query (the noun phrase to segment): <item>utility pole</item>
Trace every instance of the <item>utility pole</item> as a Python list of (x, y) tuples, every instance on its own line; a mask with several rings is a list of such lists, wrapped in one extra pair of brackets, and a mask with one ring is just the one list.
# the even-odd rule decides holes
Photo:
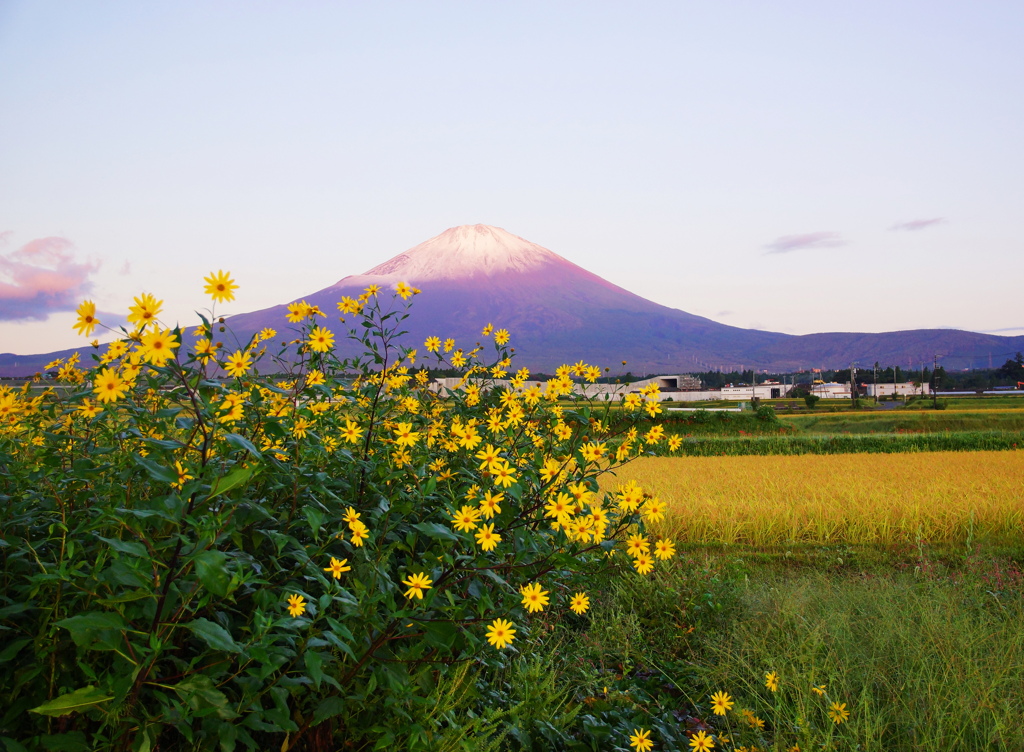
[(878, 402), (878, 389), (877, 376), (878, 362), (876, 361), (873, 368), (873, 384), (875, 403), (877, 406)]
[(931, 388), (933, 400), (933, 409), (937, 409), (936, 374), (938, 353), (933, 354), (933, 366), (931, 384)]
[(857, 406), (856, 370), (855, 363), (851, 363), (850, 368), (851, 403), (853, 407)]

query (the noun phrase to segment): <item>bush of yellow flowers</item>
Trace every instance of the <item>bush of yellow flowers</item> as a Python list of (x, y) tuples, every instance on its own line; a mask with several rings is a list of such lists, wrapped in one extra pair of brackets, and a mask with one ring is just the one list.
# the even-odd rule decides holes
[[(544, 610), (588, 610), (588, 587), (620, 558), (643, 575), (673, 553), (671, 542), (647, 540), (644, 515), (661, 509), (636, 485), (599, 496), (596, 478), (616, 465), (657, 449), (663, 436), (639, 434), (635, 422), (657, 408), (651, 391), (613, 411), (574, 397), (574, 382), (601, 374), (589, 364), (566, 365), (544, 382), (513, 366), (509, 332), (485, 325), (478, 343), (456, 343), (439, 333), (414, 347), (398, 343), (417, 290), (404, 283), (338, 301), (337, 312), (295, 302), (277, 331), (266, 329), (239, 343), (217, 310), (238, 288), (229, 274), (220, 271), (205, 279), (212, 302), (193, 331), (162, 323), (162, 302), (149, 293), (136, 298), (126, 327), (106, 346), (94, 345), (91, 366), (74, 357), (49, 364), (50, 377), (0, 392), (0, 669), (0, 740), (9, 748), (156, 750), (214, 748), (334, 749), (375, 737), (429, 747), (429, 731), (417, 726), (422, 699), (451, 666), (516, 649)], [(340, 316), (360, 354), (341, 359), (327, 316)], [(432, 386), (427, 367), (458, 370), (462, 382), (447, 392)], [(102, 325), (90, 300), (84, 302), (75, 328), (88, 337)]]

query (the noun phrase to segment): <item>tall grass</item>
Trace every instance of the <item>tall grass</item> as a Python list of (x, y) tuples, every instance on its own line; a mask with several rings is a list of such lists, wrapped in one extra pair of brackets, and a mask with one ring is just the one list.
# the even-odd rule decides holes
[(632, 478), (668, 503), (669, 512), (659, 531), (681, 542), (745, 543), (770, 546), (789, 542), (834, 543), (964, 542), (974, 539), (1019, 540), (1024, 531), (1024, 452), (943, 452), (914, 454), (868, 454), (820, 456), (642, 458), (620, 470), (617, 477), (602, 481), (610, 491)]
[[(726, 689), (764, 718), (776, 719), (775, 743), (799, 743), (804, 750), (834, 735), (842, 748), (900, 750), (1024, 750), (1024, 631), (1020, 627), (1024, 614), (1020, 594), (1001, 603), (974, 582), (957, 584), (907, 576), (856, 581), (816, 573), (795, 579), (761, 583), (744, 591), (742, 614), (710, 647), (704, 675), (707, 691)], [(835, 729), (823, 710), (831, 702), (845, 702), (850, 712), (849, 722)], [(767, 692), (761, 679), (768, 670), (778, 672), (782, 685), (778, 693)], [(811, 684), (827, 687), (827, 697), (817, 697)]]

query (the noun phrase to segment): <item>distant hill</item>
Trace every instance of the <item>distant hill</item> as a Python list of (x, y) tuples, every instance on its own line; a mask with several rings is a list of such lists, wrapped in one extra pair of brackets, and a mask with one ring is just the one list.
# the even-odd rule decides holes
[[(947, 369), (987, 365), (990, 353), (1001, 363), (1007, 353), (1024, 350), (1024, 337), (1003, 337), (949, 329), (910, 330), (875, 334), (825, 333), (800, 336), (734, 327), (648, 301), (574, 264), (547, 249), (493, 226), (474, 225), (451, 228), (361, 275), (347, 277), (304, 298), (329, 314), (323, 323), (343, 339), (349, 325), (339, 323), (336, 304), (344, 295), (356, 297), (371, 283), (390, 289), (400, 280), (421, 288), (406, 324), (409, 344), (420, 345), (427, 336), (451, 337), (468, 350), (480, 337), (480, 330), (487, 322), (510, 330), (518, 365), (549, 372), (563, 362), (582, 361), (615, 368), (625, 359), (633, 372), (678, 372), (740, 367), (787, 371), (813, 367), (842, 369), (857, 361), (863, 368), (877, 361), (888, 364), (931, 362), (936, 352)], [(286, 304), (231, 317), (229, 323), (241, 340), (265, 326), (284, 332)], [(0, 355), (0, 375), (33, 373), (56, 354), (33, 356)]]

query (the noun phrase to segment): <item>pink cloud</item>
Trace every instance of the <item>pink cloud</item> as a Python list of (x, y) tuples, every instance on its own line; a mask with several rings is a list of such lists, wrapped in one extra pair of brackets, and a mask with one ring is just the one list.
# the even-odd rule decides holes
[(94, 261), (79, 262), (76, 258), (73, 244), (64, 238), (48, 237), (31, 241), (12, 253), (0, 255), (0, 320), (8, 321), (25, 320), (45, 320), (54, 312), (74, 310), (92, 290), (91, 275), (99, 269), (99, 263)]
[(894, 224), (889, 229), (893, 231), (898, 231), (902, 230), (909, 231), (918, 231), (944, 222), (944, 218), (933, 218), (931, 219), (920, 219)]
[(839, 247), (845, 245), (840, 235), (832, 232), (816, 232), (803, 234), (783, 236), (766, 245), (768, 254), (776, 254), (787, 253), (798, 250)]

